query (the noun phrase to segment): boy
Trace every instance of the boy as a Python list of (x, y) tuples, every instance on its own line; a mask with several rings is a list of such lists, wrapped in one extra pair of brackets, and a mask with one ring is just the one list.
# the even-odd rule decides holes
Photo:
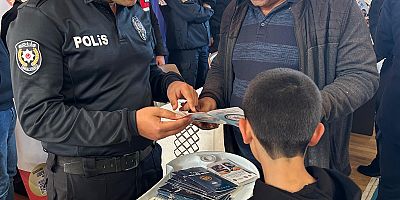
[(304, 156), (308, 146), (316, 145), (324, 133), (324, 125), (320, 123), (322, 108), (322, 100), (319, 90), (312, 80), (302, 73), (294, 70), (281, 68), (266, 71), (258, 75), (250, 84), (244, 97), (243, 106), (246, 118), (240, 121), (240, 129), (245, 143), (250, 145), (251, 150), (255, 157), (262, 165), (265, 183), (257, 179), (252, 199), (338, 199), (342, 200), (349, 199), (361, 199), (360, 189), (346, 176), (330, 170), (313, 167), (304, 167)]

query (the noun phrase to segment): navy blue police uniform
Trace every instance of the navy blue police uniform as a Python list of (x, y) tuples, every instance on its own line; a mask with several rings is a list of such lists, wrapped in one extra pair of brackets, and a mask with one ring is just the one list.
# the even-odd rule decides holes
[(115, 15), (106, 0), (71, 0), (67, 1), (47, 0), (31, 0), (21, 6), (16, 20), (10, 25), (8, 41), (11, 60), (12, 82), (19, 119), (26, 134), (41, 141), (44, 149), (49, 155), (47, 162), (48, 183), (47, 187), (49, 199), (136, 199), (162, 178), (160, 145), (139, 135), (136, 124), (136, 110), (152, 105), (153, 100), (160, 101), (167, 101), (167, 88), (173, 81), (183, 81), (182, 77), (175, 73), (164, 73), (154, 63), (154, 42), (149, 12), (144, 11), (138, 3), (131, 7), (118, 6)]

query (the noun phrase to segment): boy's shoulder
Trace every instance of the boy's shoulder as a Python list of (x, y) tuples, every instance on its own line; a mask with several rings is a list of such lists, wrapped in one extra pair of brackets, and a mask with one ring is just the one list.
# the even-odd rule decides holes
[(253, 196), (251, 200), (271, 199), (282, 200), (296, 200), (319, 199), (334, 199), (353, 200), (357, 200), (361, 199), (361, 191), (357, 185), (348, 177), (335, 170), (325, 169), (317, 167), (307, 167), (307, 171), (317, 180), (315, 183), (308, 185), (298, 192), (292, 193), (266, 184), (259, 179), (256, 182), (253, 192)]

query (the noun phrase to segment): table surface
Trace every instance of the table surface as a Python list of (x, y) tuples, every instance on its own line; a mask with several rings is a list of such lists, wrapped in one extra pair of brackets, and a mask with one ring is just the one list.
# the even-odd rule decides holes
[[(260, 176), (256, 166), (246, 159), (237, 155), (232, 154), (224, 152), (215, 152), (211, 151), (209, 152), (199, 152), (187, 155), (182, 156), (175, 159), (168, 163), (166, 167), (167, 173), (157, 184), (146, 193), (137, 200), (148, 200), (156, 196), (158, 188), (166, 183), (166, 182), (171, 176), (171, 172), (189, 168), (194, 167), (205, 167), (212, 162), (216, 162), (221, 160), (228, 159), (234, 162), (248, 170), (254, 173), (259, 177)], [(232, 195), (232, 199), (235, 200), (235, 199), (240, 200), (249, 199), (253, 194), (253, 190), (255, 182), (256, 181), (244, 185), (239, 187)]]

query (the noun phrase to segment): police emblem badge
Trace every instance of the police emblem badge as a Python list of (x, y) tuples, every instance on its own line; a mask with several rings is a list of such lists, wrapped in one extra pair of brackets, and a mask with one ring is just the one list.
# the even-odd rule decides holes
[(24, 40), (19, 42), (15, 45), (16, 51), (16, 60), (17, 64), (20, 69), (20, 70), (29, 75), (32, 75), (38, 71), (40, 67), (42, 62), (42, 58), (40, 50), (39, 45), (40, 44), (35, 41), (31, 40)]
[(138, 18), (139, 17), (134, 16), (133, 18), (132, 16), (132, 23), (134, 27), (143, 41), (146, 41), (147, 39), (147, 32), (143, 25)]

